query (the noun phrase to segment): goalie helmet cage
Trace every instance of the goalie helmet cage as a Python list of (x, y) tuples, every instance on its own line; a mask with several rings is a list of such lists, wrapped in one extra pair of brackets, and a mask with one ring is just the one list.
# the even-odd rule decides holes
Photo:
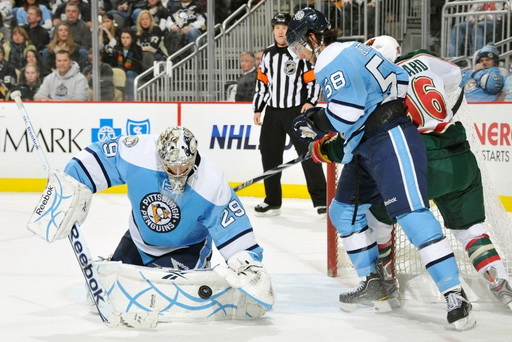
[[(485, 225), (488, 230), (489, 235), (505, 266), (509, 277), (512, 275), (512, 235), (510, 231), (512, 227), (510, 216), (506, 212), (491, 182), (487, 171), (483, 162), (473, 123), (470, 118), (467, 105), (465, 101), (457, 113), (457, 119), (463, 123), (467, 130), (468, 140), (471, 145), (472, 151), (476, 155), (480, 169), (481, 169), (485, 200), (486, 220)], [(402, 288), (403, 284), (402, 280), (409, 281), (415, 278), (420, 279), (429, 279), (426, 271), (422, 264), (417, 250), (408, 240), (399, 225), (394, 226), (394, 243), (393, 250), (395, 271)], [(476, 299), (486, 301), (482, 297), (490, 298), (494, 301), (489, 291), (485, 290), (485, 284), (479, 277), (462, 245), (456, 239), (449, 230), (444, 228), (442, 218), (434, 203), (431, 201), (431, 210), (441, 223), (445, 234), (449, 240), (458, 264), (462, 280), (474, 290), (477, 286), (479, 291), (474, 291), (472, 301)], [(327, 272), (330, 277), (336, 277), (341, 269), (354, 269), (345, 251), (334, 226), (333, 226), (328, 215), (327, 222)], [(341, 164), (327, 164), (327, 199), (329, 204), (334, 197), (339, 176), (342, 168)], [(431, 282), (432, 284), (424, 285), (430, 289), (434, 283), (430, 280), (421, 280), (425, 282)], [(444, 301), (441, 296), (435, 295), (440, 301)], [(452, 95), (453, 99), (454, 102), (457, 95)], [(410, 286), (418, 286), (417, 282)], [(439, 301), (432, 298), (433, 302)], [(422, 301), (430, 301), (431, 298)]]

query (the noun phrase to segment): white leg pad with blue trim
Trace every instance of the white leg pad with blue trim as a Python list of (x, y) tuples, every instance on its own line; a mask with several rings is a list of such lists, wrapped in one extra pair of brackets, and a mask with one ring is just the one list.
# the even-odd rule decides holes
[(109, 261), (100, 261), (93, 263), (99, 273), (101, 282), (107, 290), (109, 298), (115, 310), (122, 313), (157, 312), (159, 322), (210, 320), (243, 319), (261, 318), (268, 309), (238, 289), (233, 288), (225, 279), (212, 269), (181, 271), (165, 268), (152, 268)]

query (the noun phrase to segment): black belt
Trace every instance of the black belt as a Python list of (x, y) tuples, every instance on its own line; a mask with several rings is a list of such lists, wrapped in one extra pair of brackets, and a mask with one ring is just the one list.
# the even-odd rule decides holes
[(364, 132), (368, 134), (372, 133), (382, 126), (400, 117), (405, 115), (405, 109), (404, 104), (402, 99), (399, 99), (384, 103), (376, 108), (370, 115), (366, 121), (364, 125)]

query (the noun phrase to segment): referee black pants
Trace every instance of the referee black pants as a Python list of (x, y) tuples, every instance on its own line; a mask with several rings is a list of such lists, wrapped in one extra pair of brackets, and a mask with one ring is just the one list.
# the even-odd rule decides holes
[[(286, 140), (286, 135), (290, 136), (291, 141), (299, 156), (308, 152), (308, 145), (294, 136), (292, 125), (292, 120), (300, 114), (300, 110), (302, 106), (283, 109), (274, 108), (267, 106), (263, 122), (259, 141), (263, 167), (264, 171), (271, 169), (283, 163), (283, 156)], [(321, 164), (314, 163), (311, 158), (301, 163), (304, 172), (308, 190), (314, 206), (326, 206), (326, 182), (323, 170)], [(282, 202), (281, 173), (275, 175), (264, 180), (266, 196), (265, 201), (268, 205), (281, 206)]]

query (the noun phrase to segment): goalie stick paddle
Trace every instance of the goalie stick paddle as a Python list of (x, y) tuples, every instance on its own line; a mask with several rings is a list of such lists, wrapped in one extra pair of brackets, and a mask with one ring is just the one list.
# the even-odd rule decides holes
[[(90, 295), (103, 322), (112, 327), (126, 326), (136, 328), (151, 328), (156, 326), (157, 322), (151, 319), (150, 316), (127, 314), (116, 312), (115, 311), (110, 301), (106, 290), (101, 283), (97, 269), (93, 265), (93, 260), (92, 255), (80, 231), (79, 227), (75, 223), (68, 237), (72, 248), (83, 274)], [(10, 96), (15, 101), (24, 122), (30, 138), (41, 159), (45, 171), (50, 172), (51, 168), (47, 158), (40, 144), (30, 119), (21, 99), (21, 91), (14, 91)]]
[(249, 186), (255, 183), (281, 172), (285, 169), (289, 167), (304, 161), (311, 158), (311, 152), (308, 152), (286, 163), (279, 165), (276, 167), (266, 171), (262, 174), (235, 187), (232, 189), (236, 192)]

